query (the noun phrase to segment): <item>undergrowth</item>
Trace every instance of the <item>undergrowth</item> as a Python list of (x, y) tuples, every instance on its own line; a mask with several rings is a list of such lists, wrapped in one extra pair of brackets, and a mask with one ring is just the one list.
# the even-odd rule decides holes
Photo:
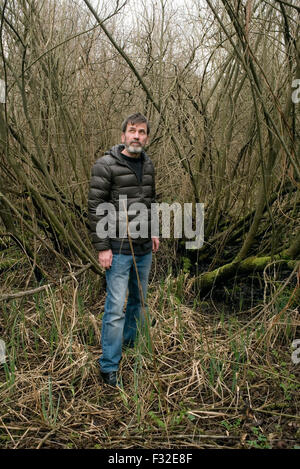
[(0, 447), (5, 448), (242, 448), (295, 448), (300, 438), (299, 395), (299, 364), (292, 360), (293, 346), (299, 324), (298, 306), (293, 299), (296, 291), (292, 283), (264, 276), (261, 300), (251, 308), (244, 308), (240, 290), (235, 309), (225, 302), (216, 302), (212, 294), (204, 300), (191, 290), (188, 272), (185, 268), (175, 276), (171, 273), (163, 280), (152, 279), (149, 289), (149, 328), (134, 349), (125, 350), (119, 367), (124, 388), (115, 390), (99, 381), (98, 359), (101, 353), (100, 334), (105, 291), (91, 272), (85, 272), (79, 280), (20, 299), (1, 303), (0, 336), (6, 347), (6, 361), (0, 367)]

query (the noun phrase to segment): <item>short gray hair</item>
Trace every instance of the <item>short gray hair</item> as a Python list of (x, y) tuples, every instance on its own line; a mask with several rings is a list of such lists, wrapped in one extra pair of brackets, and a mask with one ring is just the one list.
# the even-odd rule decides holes
[(150, 133), (150, 127), (149, 122), (146, 117), (142, 114), (138, 112), (139, 113), (135, 113), (129, 116), (123, 121), (122, 126), (121, 128), (123, 133), (125, 133), (127, 128), (128, 123), (133, 124), (146, 123), (147, 127), (147, 135), (151, 134)]

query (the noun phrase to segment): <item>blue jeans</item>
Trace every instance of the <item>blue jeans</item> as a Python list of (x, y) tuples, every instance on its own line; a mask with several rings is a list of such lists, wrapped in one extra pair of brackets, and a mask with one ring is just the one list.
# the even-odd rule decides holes
[[(144, 319), (144, 313), (147, 309), (146, 300), (149, 274), (151, 266), (152, 256), (152, 252), (139, 256), (135, 256), (135, 260), (137, 268), (140, 285), (143, 295), (142, 301), (133, 259), (133, 255), (117, 254), (113, 254), (113, 258), (111, 268), (106, 270), (106, 280), (107, 294), (104, 309), (104, 313), (102, 321), (102, 332), (101, 336), (102, 354), (100, 358), (100, 365), (101, 371), (105, 373), (118, 370), (119, 363), (122, 353), (122, 346), (133, 346), (137, 335), (138, 329), (143, 327)], [(127, 305), (124, 313), (124, 305), (128, 288), (128, 292)]]

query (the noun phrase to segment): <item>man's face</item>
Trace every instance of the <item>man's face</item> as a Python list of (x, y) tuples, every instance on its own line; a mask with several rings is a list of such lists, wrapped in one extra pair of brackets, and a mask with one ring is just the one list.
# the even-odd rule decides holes
[(121, 138), (122, 142), (125, 146), (125, 148), (129, 154), (140, 154), (145, 146), (148, 142), (149, 138), (147, 134), (147, 123), (139, 123), (133, 124), (129, 122), (126, 129), (125, 133), (123, 133)]

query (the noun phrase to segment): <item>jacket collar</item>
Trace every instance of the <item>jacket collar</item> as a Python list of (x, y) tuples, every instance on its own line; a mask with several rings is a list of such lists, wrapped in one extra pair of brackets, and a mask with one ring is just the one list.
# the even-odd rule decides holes
[[(118, 144), (118, 145), (113, 146), (107, 153), (114, 157), (122, 164), (126, 165), (126, 163), (121, 154), (121, 151), (126, 147), (122, 144)], [(142, 151), (141, 156), (143, 162), (144, 162), (149, 159), (149, 158), (144, 151)]]

